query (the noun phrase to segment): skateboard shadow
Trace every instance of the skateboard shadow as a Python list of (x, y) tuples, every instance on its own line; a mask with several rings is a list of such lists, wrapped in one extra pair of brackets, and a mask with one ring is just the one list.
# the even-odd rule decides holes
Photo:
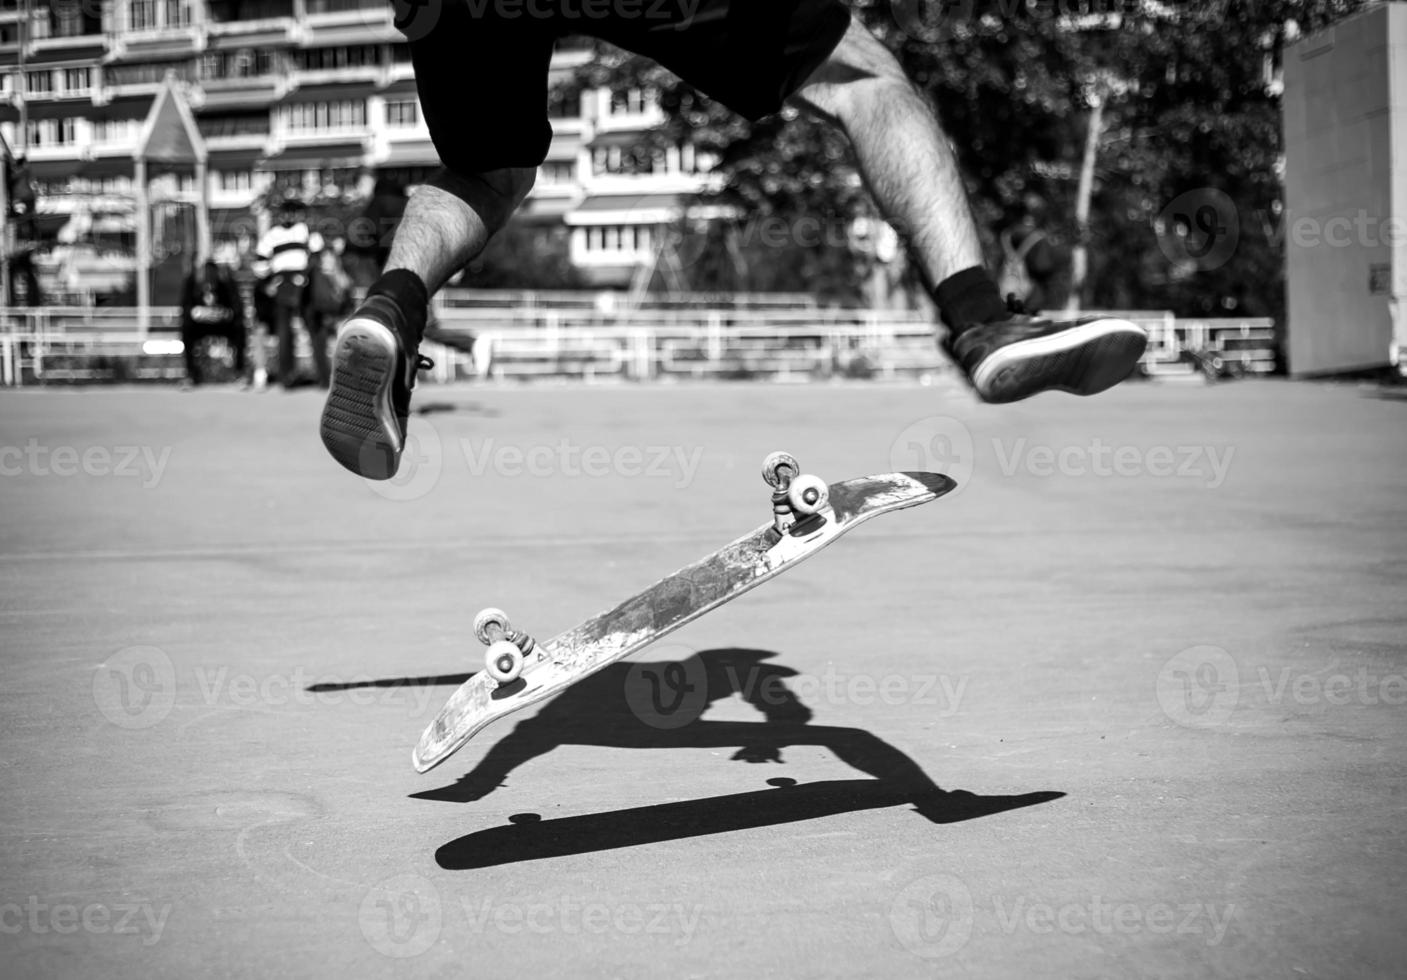
[[(414, 794), (412, 798), (461, 803), (482, 799), (503, 784), (512, 771), (559, 746), (576, 744), (624, 748), (735, 748), (732, 759), (749, 763), (783, 763), (782, 749), (797, 746), (822, 746), (870, 778), (797, 784), (793, 779), (769, 779), (770, 789), (551, 820), (532, 814), (515, 815), (510, 824), (473, 833), (442, 846), (436, 858), (446, 869), (469, 869), (728, 832), (908, 804), (933, 823), (952, 823), (1051, 801), (1065, 794), (1048, 791), (1009, 796), (985, 796), (939, 788), (908, 755), (862, 728), (811, 725), (813, 713), (786, 684), (800, 672), (768, 661), (778, 656), (770, 651), (729, 648), (704, 651), (680, 661), (615, 664), (567, 689), (492, 745), (475, 767), (451, 785)], [(736, 694), (760, 712), (761, 722), (704, 721), (700, 717), (710, 704)]]

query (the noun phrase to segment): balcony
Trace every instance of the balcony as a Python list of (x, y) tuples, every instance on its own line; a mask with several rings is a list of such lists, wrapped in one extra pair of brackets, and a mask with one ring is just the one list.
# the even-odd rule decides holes
[(229, 50), (207, 51), (196, 63), (196, 75), (203, 97), (202, 108), (227, 108), (265, 106), (281, 97), (288, 88), (285, 59), (262, 47), (245, 46)]
[(204, 32), (193, 15), (194, 4), (172, 0), (129, 0), (113, 5), (113, 23), (111, 56), (116, 59), (129, 58), (170, 57), (197, 52), (203, 44)]
[(403, 35), (394, 29), (392, 5), (384, 0), (306, 0), (306, 15), (303, 22), (304, 40), (310, 44), (322, 45), (342, 43), (395, 42), (404, 41)]
[(105, 101), (114, 96), (133, 96), (154, 95), (162, 85), (168, 72), (173, 73), (178, 81), (191, 82), (195, 74), (192, 63), (187, 60), (141, 64), (111, 64), (104, 68), (100, 101)]
[(212, 0), (206, 25), (211, 48), (219, 48), (234, 45), (270, 45), (292, 43), (296, 38), (296, 20), (293, 0)]
[(244, 151), (250, 154), (262, 154), (270, 140), (271, 130), (269, 112), (264, 111), (239, 114), (221, 115), (202, 115), (197, 118), (197, 126), (212, 155)]

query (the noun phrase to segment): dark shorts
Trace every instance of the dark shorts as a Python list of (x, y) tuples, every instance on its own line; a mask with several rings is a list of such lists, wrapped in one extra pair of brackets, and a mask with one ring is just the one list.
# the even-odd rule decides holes
[(420, 100), (431, 136), (444, 166), (453, 173), (466, 174), (507, 167), (537, 167), (545, 159), (552, 133), (547, 114), (549, 68), (555, 40), (568, 34), (592, 36), (654, 60), (702, 92), (751, 120), (779, 111), (783, 103), (835, 49), (850, 23), (850, 12), (841, 0), (393, 0), (396, 22), (409, 41)]

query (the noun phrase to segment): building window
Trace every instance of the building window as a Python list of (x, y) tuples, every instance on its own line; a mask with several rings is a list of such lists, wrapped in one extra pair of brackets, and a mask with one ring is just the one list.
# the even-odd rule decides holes
[(32, 71), (27, 73), (27, 93), (32, 96), (47, 96), (54, 94), (54, 86), (53, 73), (49, 71)]
[(128, 24), (132, 31), (152, 31), (184, 27), (190, 24), (190, 15), (187, 0), (129, 0), (128, 11)]
[(29, 40), (41, 40), (48, 39), (51, 35), (51, 24), (48, 12), (42, 9), (30, 12), (29, 29)]
[(419, 116), (418, 103), (414, 100), (399, 100), (385, 102), (385, 122), (388, 127), (413, 127), (417, 125)]
[(568, 161), (547, 161), (542, 164), (539, 170), (540, 180), (543, 184), (552, 185), (570, 184), (575, 181), (575, 165)]
[(370, 9), (385, 10), (386, 6), (385, 0), (307, 0), (306, 4), (307, 14), (319, 14), (366, 10)]
[(183, 81), (191, 81), (193, 62), (183, 61), (177, 62), (139, 64), (109, 64), (104, 70), (104, 79), (109, 86), (161, 84), (168, 71), (174, 73), (177, 78)]
[(73, 145), (77, 140), (77, 120), (71, 117), (56, 120), (52, 119), (31, 121), (29, 125), (28, 140), (30, 146), (37, 148)]
[(639, 146), (610, 146), (597, 148), (593, 154), (593, 166), (595, 174), (636, 175), (663, 173), (666, 169), (665, 160), (662, 153), (649, 147)]
[(99, 5), (72, 3), (59, 3), (54, 5), (52, 23), (54, 37), (74, 37), (101, 34), (101, 13)]
[(236, 50), (208, 52), (199, 61), (200, 78), (209, 81), (248, 79), (272, 75), (275, 71), (273, 52), (262, 48), (241, 48)]
[(288, 128), (295, 132), (304, 132), (364, 128), (367, 124), (367, 108), (365, 100), (339, 100), (336, 101), (300, 103), (289, 106), (287, 110)]
[(198, 128), (205, 139), (248, 136), (267, 137), (270, 132), (270, 121), (268, 112), (252, 112), (210, 116), (200, 116), (197, 121)]
[(306, 71), (330, 71), (379, 66), (381, 62), (381, 48), (376, 45), (353, 45), (306, 49), (295, 52), (295, 64), (298, 69)]
[(219, 189), (224, 193), (253, 192), (253, 174), (245, 169), (238, 171), (216, 171), (216, 178)]
[(93, 142), (101, 144), (135, 142), (141, 122), (135, 119), (103, 119), (92, 121), (91, 126)]
[(550, 93), (548, 103), (548, 116), (552, 119), (579, 119), (581, 115), (581, 100), (579, 92), (569, 92), (557, 90)]
[(66, 93), (70, 95), (86, 95), (90, 93), (92, 88), (92, 69), (87, 67), (64, 69), (64, 88)]
[(634, 253), (649, 249), (650, 233), (648, 226), (626, 225), (607, 225), (588, 227), (586, 238), (586, 251), (597, 253)]
[(612, 92), (610, 100), (610, 115), (635, 115), (644, 113), (653, 105), (652, 95), (648, 91), (636, 88)]
[(211, 19), (220, 23), (286, 18), (294, 16), (293, 0), (212, 0), (209, 7)]

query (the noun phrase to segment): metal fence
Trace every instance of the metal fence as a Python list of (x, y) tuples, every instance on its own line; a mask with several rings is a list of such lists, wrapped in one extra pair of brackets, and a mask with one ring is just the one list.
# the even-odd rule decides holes
[[(477, 305), (481, 297), (437, 303), (438, 326), (425, 351), (437, 362), (429, 377), (435, 381), (561, 379), (616, 381), (764, 379), (783, 382), (833, 378), (890, 379), (933, 377), (953, 370), (936, 345), (931, 322), (920, 312), (838, 310), (794, 307), (794, 297), (771, 305), (736, 302), (728, 307), (687, 308), (670, 305), (616, 311), (563, 294), (538, 294), (535, 304)], [(0, 382), (8, 386), (63, 381), (177, 379), (183, 374), (177, 309), (154, 308), (144, 328), (131, 308), (52, 308), (9, 311), (0, 316)], [(1151, 376), (1192, 375), (1197, 369), (1187, 352), (1216, 352), (1248, 374), (1268, 374), (1276, 368), (1274, 323), (1259, 319), (1180, 320), (1165, 312), (1121, 311), (1148, 331), (1152, 340), (1142, 368)], [(311, 353), (300, 330), (301, 357)]]

